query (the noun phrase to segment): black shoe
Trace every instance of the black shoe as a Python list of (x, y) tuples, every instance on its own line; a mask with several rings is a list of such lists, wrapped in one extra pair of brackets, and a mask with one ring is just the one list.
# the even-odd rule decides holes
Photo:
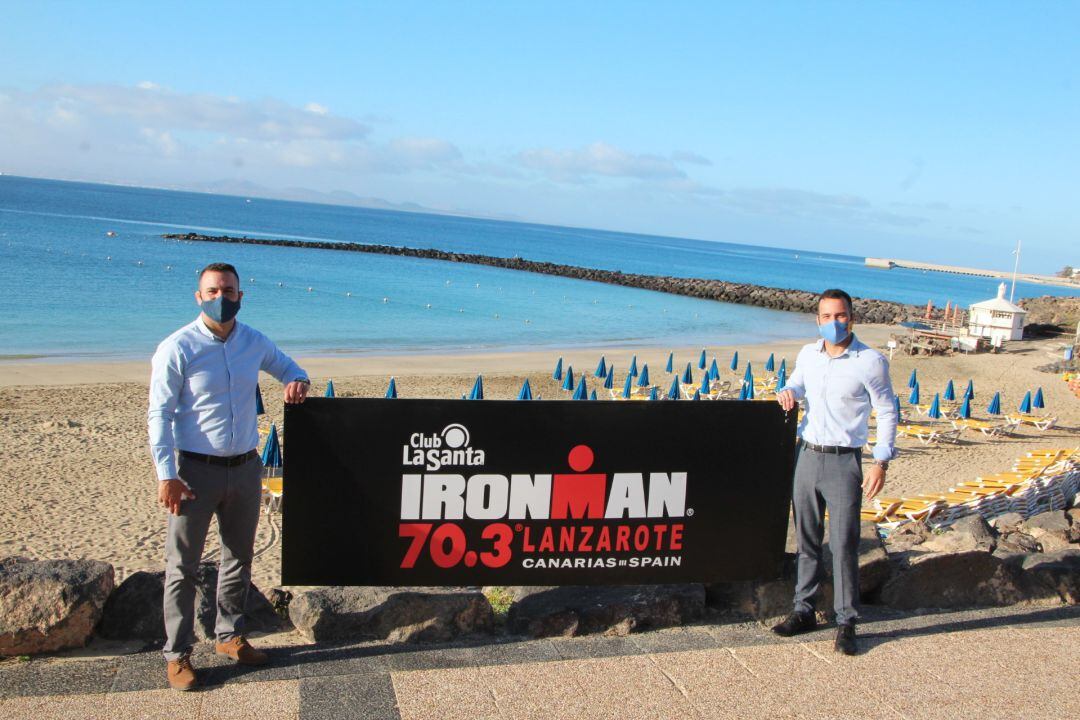
[(789, 637), (810, 631), (816, 628), (817, 623), (814, 613), (798, 612), (792, 612), (786, 619), (772, 628), (772, 632), (783, 637)]
[(856, 655), (857, 651), (855, 628), (853, 624), (838, 624), (837, 631), (834, 647), (836, 651), (849, 656)]

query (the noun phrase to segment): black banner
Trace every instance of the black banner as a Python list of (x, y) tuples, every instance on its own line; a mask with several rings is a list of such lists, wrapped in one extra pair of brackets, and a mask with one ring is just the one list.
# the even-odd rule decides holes
[(795, 449), (795, 420), (772, 401), (639, 402), (485, 401), (315, 398), (285, 408), (282, 580), (285, 585), (505, 585), (628, 584), (726, 581), (776, 577), (785, 547)]

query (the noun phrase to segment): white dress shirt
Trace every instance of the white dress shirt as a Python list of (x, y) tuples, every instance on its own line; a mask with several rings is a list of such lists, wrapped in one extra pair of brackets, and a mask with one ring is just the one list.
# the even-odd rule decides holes
[(237, 321), (225, 342), (220, 340), (206, 326), (200, 317), (164, 339), (153, 356), (149, 398), (148, 427), (151, 450), (158, 478), (164, 480), (178, 477), (174, 449), (226, 457), (243, 454), (257, 447), (256, 388), (260, 369), (284, 383), (306, 379), (306, 373), (263, 334)]
[(871, 407), (877, 412), (877, 440), (872, 452), (875, 459), (884, 461), (894, 458), (897, 419), (888, 361), (881, 353), (869, 347), (853, 336), (846, 350), (837, 357), (829, 357), (822, 340), (804, 346), (797, 357), (795, 369), (784, 388), (792, 391), (797, 400), (805, 401), (805, 413), (798, 432), (805, 442), (826, 446), (863, 447), (868, 439), (868, 423)]

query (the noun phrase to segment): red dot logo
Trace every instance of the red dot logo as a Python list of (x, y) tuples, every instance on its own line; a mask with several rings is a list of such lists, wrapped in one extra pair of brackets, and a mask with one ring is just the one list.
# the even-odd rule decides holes
[(585, 445), (578, 445), (569, 452), (568, 458), (568, 462), (571, 468), (577, 472), (585, 472), (590, 468), (594, 460), (594, 454), (591, 448)]

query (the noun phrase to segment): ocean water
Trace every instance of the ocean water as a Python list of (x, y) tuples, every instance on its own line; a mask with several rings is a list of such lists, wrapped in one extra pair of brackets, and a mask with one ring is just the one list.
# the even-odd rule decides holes
[[(237, 265), (245, 294), (240, 319), (264, 331), (291, 353), (449, 352), (488, 349), (561, 348), (615, 344), (646, 346), (738, 344), (810, 336), (814, 331), (804, 316), (535, 274), (422, 259), (302, 249), (165, 241), (162, 233), (187, 231), (247, 236), (375, 243), (505, 256), (633, 272), (711, 278), (809, 290), (837, 286), (859, 295), (912, 303), (974, 302), (994, 296), (998, 280), (894, 269), (889, 271), (866, 268), (861, 257), (562, 227), (203, 194), (0, 176), (0, 262), (4, 272), (0, 299), (0, 358), (35, 356), (50, 358), (145, 358), (163, 337), (198, 314), (194, 299), (197, 269), (214, 260)], [(1070, 293), (1069, 289), (1018, 284), (1017, 296)]]

